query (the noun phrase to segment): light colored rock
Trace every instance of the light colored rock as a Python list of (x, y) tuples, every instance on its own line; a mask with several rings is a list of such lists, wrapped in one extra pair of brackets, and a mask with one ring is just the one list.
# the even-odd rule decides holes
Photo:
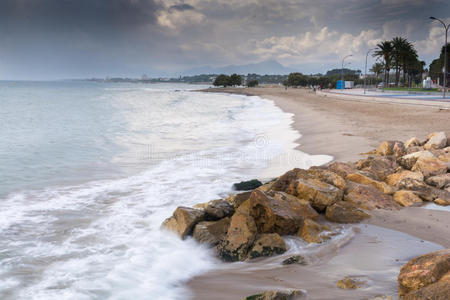
[(436, 132), (434, 133), (433, 133), (428, 136), (428, 140), (426, 144), (425, 143), (424, 148), (428, 150), (431, 149), (441, 149), (446, 147), (447, 141), (447, 137), (445, 133), (446, 132)]
[(446, 206), (450, 205), (450, 199), (444, 199), (438, 198), (434, 200), (434, 203), (438, 205), (445, 206)]
[[(450, 249), (446, 249), (426, 254), (415, 258), (411, 260), (401, 268), (398, 278), (399, 290), (399, 296), (403, 297), (412, 292), (418, 291), (428, 286), (437, 282), (448, 273), (450, 272)], [(416, 298), (419, 299), (446, 299), (444, 298)], [(448, 283), (447, 286), (450, 286)]]
[(350, 202), (355, 204), (356, 206), (366, 210), (379, 209), (397, 209), (400, 207), (394, 200), (392, 196), (384, 193), (380, 191), (372, 186), (360, 184), (355, 184), (354, 188), (348, 191), (348, 192), (344, 198), (346, 202)]
[(425, 151), (420, 151), (416, 152), (403, 156), (402, 157), (398, 159), (398, 163), (404, 168), (410, 170), (411, 170), (414, 165), (418, 159), (422, 157), (425, 158), (429, 158), (436, 157), (430, 151), (424, 150)]
[(379, 155), (386, 156), (394, 155), (396, 157), (400, 157), (406, 154), (405, 149), (403, 142), (397, 141), (385, 141), (380, 144), (380, 145), (377, 150), (377, 154)]
[(434, 157), (424, 158), (426, 157), (420, 157), (416, 162), (412, 168), (411, 170), (421, 172), (424, 176), (426, 178), (433, 176), (445, 174), (447, 171), (447, 165), (438, 159)]
[(218, 221), (206, 221), (198, 223), (195, 227), (193, 233), (193, 237), (199, 242), (207, 245), (211, 247), (215, 246), (221, 242), (225, 238), (230, 222), (230, 218), (226, 217)]
[(401, 190), (394, 193), (394, 200), (401, 205), (401, 206), (406, 207), (417, 204), (422, 203), (422, 202), (421, 198), (416, 195), (413, 191), (405, 190)]
[(424, 177), (422, 173), (418, 172), (413, 172), (408, 170), (404, 170), (390, 175), (386, 177), (386, 183), (392, 186), (393, 186), (397, 187), (398, 183), (402, 180), (406, 178), (409, 178), (421, 181), (425, 180), (424, 179)]
[(321, 234), (325, 231), (330, 231), (330, 230), (329, 226), (320, 224), (310, 219), (308, 219), (304, 221), (302, 226), (298, 232), (297, 235), (307, 242), (310, 243), (321, 243), (325, 240), (328, 239), (328, 236)]
[(448, 186), (450, 186), (450, 173), (448, 173), (444, 174), (430, 177), (426, 180), (426, 183), (430, 185), (434, 186), (441, 189), (445, 188)]
[(246, 259), (249, 250), (253, 245), (257, 234), (257, 230), (256, 225), (252, 217), (248, 215), (236, 213), (232, 217), (230, 223), (227, 233), (226, 237), (223, 242), (218, 245), (218, 249), (219, 255), (223, 260), (228, 261), (241, 261)]
[(311, 168), (306, 171), (314, 177), (312, 178), (318, 179), (316, 180), (322, 181), (335, 186), (342, 190), (344, 190), (346, 186), (346, 180), (336, 173), (326, 169), (319, 167), (311, 167)]
[(353, 173), (348, 175), (346, 179), (357, 183), (373, 186), (374, 187), (382, 192), (386, 194), (393, 194), (396, 190), (395, 188), (389, 185), (384, 182), (374, 180), (363, 175), (359, 173)]
[(166, 219), (163, 223), (161, 227), (171, 231), (175, 233), (184, 239), (187, 236), (191, 234), (195, 225), (200, 222), (204, 220), (205, 216), (204, 211), (187, 207), (180, 206), (176, 209), (171, 217)]
[(424, 151), (424, 148), (421, 146), (412, 146), (406, 149), (406, 154), (410, 154), (421, 151)]
[(287, 248), (285, 242), (281, 236), (276, 233), (270, 234), (262, 234), (257, 237), (254, 244), (253, 248), (249, 252), (249, 258), (255, 258), (265, 256), (271, 256), (281, 254), (285, 252)]
[(296, 189), (296, 196), (299, 198), (304, 199), (310, 202), (313, 208), (319, 211), (325, 210), (327, 206), (331, 205), (336, 202), (342, 200), (343, 196), (343, 191), (333, 185), (314, 179), (298, 179)]
[(345, 201), (340, 201), (328, 207), (327, 207), (325, 215), (327, 219), (333, 222), (340, 223), (359, 223), (365, 219), (370, 218), (370, 215), (365, 212), (353, 203)]
[(421, 146), (421, 142), (420, 141), (417, 137), (414, 137), (405, 142), (404, 146), (406, 147), (404, 148), (409, 148), (413, 146)]

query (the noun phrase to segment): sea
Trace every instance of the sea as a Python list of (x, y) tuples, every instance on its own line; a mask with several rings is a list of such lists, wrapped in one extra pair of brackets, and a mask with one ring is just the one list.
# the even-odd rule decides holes
[(226, 197), (233, 192), (233, 183), (256, 178), (267, 181), (294, 167), (306, 168), (328, 162), (333, 158), (325, 155), (311, 155), (295, 150), (300, 134), (292, 129), (292, 115), (284, 112), (270, 100), (247, 96), (199, 92), (207, 85), (115, 83), (85, 81), (31, 82), (0, 81), (0, 299), (189, 299), (190, 292), (184, 284), (190, 279), (220, 266), (212, 251), (190, 239), (182, 241), (171, 233), (160, 229), (161, 222), (171, 215), (176, 206), (186, 206)]

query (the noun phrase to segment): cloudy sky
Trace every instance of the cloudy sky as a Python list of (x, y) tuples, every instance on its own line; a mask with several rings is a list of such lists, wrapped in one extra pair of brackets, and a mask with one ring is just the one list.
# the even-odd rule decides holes
[(327, 71), (331, 68), (339, 68), (341, 56), (353, 54), (350, 67), (364, 69), (365, 52), (381, 40), (400, 35), (407, 38), (414, 43), (421, 59), (429, 63), (437, 56), (444, 40), (444, 31), (439, 23), (430, 23), (429, 16), (441, 17), (450, 23), (450, 1), (444, 0), (105, 0), (0, 0), (0, 79), (53, 79), (115, 76), (166, 75), (175, 75), (189, 68), (206, 65), (221, 66), (232, 64), (245, 64), (274, 59), (286, 66), (293, 66), (305, 74)]

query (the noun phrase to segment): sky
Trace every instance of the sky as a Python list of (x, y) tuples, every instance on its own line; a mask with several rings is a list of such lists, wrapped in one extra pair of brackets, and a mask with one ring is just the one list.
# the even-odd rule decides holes
[[(237, 65), (261, 62), (267, 60), (276, 60), (285, 66), (292, 67), (305, 74), (324, 73), (329, 69), (340, 68), (342, 56), (350, 55), (348, 68), (364, 70), (365, 53), (381, 41), (398, 36), (404, 37), (412, 42), (418, 51), (420, 58), (428, 64), (437, 57), (445, 39), (443, 26), (437, 22), (432, 22), (429, 17), (434, 16), (450, 23), (450, 0), (183, 0), (0, 0), (0, 79), (21, 79), (44, 80), (117, 76), (140, 77), (143, 73), (153, 77), (162, 76), (176, 76), (188, 69), (206, 65), (217, 67), (233, 64)], [(369, 66), (375, 62), (369, 55)]]

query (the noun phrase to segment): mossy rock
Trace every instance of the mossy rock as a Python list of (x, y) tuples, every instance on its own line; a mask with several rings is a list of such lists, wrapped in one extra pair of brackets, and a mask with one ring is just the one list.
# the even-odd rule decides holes
[(242, 191), (246, 191), (255, 189), (261, 186), (262, 184), (262, 182), (256, 179), (252, 179), (254, 180), (244, 181), (243, 181), (239, 183), (235, 183), (233, 186), (235, 190)]

